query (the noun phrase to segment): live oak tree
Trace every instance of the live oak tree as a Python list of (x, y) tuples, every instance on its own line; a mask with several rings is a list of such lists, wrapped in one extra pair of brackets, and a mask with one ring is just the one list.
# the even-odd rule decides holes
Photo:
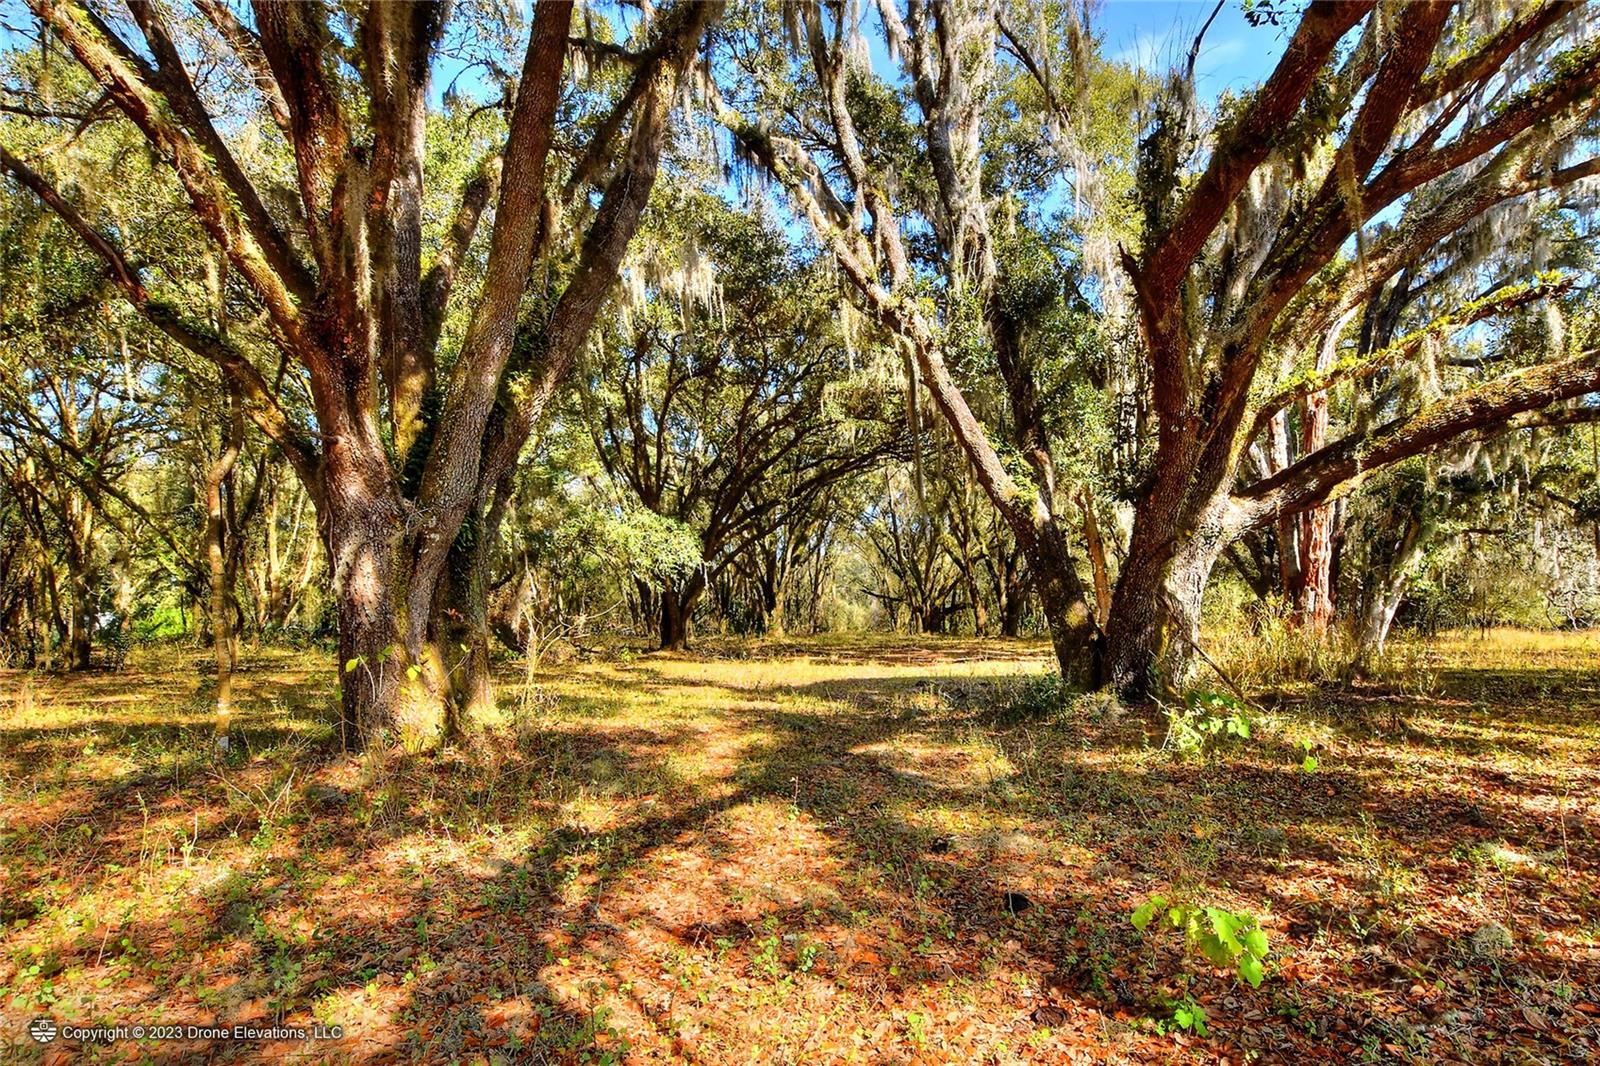
[[(1403, 270), (1376, 300), (1369, 300), (1343, 344), (1342, 361), (1368, 364), (1368, 369), (1331, 395), (1326, 389), (1304, 394), (1274, 412), (1244, 458), (1244, 479), (1269, 477), (1326, 444), (1329, 432), (1361, 421), (1370, 424), (1397, 417), (1420, 397), (1455, 388), (1492, 367), (1511, 367), (1558, 347), (1573, 321), (1584, 322), (1584, 300), (1561, 280), (1593, 274), (1596, 253), (1573, 225), (1585, 216), (1590, 193), (1570, 187), (1541, 197), (1517, 199), (1484, 214)], [(1294, 609), (1296, 622), (1312, 636), (1323, 634), (1333, 619), (1337, 596), (1336, 572), (1345, 535), (1345, 499), (1282, 517), (1262, 534), (1246, 534), (1253, 545), (1273, 543), (1276, 573), (1261, 572)], [(1411, 358), (1388, 362), (1371, 358), (1406, 337), (1423, 345)], [(1314, 370), (1325, 373), (1335, 353), (1333, 343), (1319, 346)], [(1375, 614), (1363, 611), (1364, 644), (1371, 646)], [(1453, 319), (1461, 328), (1417, 333), (1434, 323)], [(1529, 434), (1519, 434), (1499, 446), (1513, 446)], [(1542, 279), (1543, 285), (1525, 285), (1528, 278)], [(1448, 449), (1440, 458), (1451, 463)]]
[[(1040, 355), (1025, 335), (1039, 323), (1022, 318), (1058, 311), (1068, 294), (1035, 286), (1042, 272), (1027, 269), (1044, 220), (1029, 207), (1057, 190), (1055, 178), (1029, 151), (1008, 152), (997, 143), (996, 130), (1038, 141), (1015, 123), (1014, 88), (1027, 73), (997, 53), (1003, 7), (994, 4), (911, 1), (903, 9), (890, 2), (877, 5), (882, 36), (898, 66), (896, 83), (874, 69), (853, 4), (784, 5), (780, 17), (759, 5), (741, 9), (723, 67), (738, 74), (726, 80), (719, 116), (751, 170), (777, 185), (827, 249), (859, 307), (900, 346), (915, 395), (924, 388), (992, 506), (1002, 515), (1025, 559), (1064, 673), (1086, 680), (1092, 675), (1096, 619), (1070, 547), (1074, 530), (1070, 486), (1060, 485), (1048, 427), (1052, 417), (1036, 373)], [(997, 380), (990, 404), (974, 389), (961, 353), (980, 347)], [(789, 52), (776, 51), (769, 42), (787, 39)]]
[(1126, 256), (1157, 416), (1154, 474), (1136, 502), (1132, 536), (1106, 630), (1106, 680), (1133, 694), (1180, 679), (1198, 637), (1200, 600), (1213, 565), (1232, 539), (1344, 493), (1376, 470), (1466, 436), (1502, 431), (1516, 420), (1557, 417), (1554, 406), (1600, 389), (1600, 361), (1585, 336), (1568, 337), (1544, 360), (1503, 373), (1476, 374), (1446, 395), (1426, 398), (1308, 449), (1297, 461), (1245, 486), (1238, 483), (1242, 454), (1278, 411), (1382, 367), (1418, 357), (1428, 340), (1560, 291), (1536, 279), (1483, 294), (1378, 350), (1348, 358), (1344, 348), (1364, 312), (1400, 277), (1477, 219), (1511, 201), (1572, 185), (1600, 171), (1597, 159), (1570, 160), (1593, 129), (1600, 58), (1580, 5), (1557, 2), (1509, 10), (1500, 18), (1450, 3), (1415, 3), (1396, 10), (1365, 3), (1312, 3), (1301, 16), (1274, 71), (1258, 91), (1226, 107), (1208, 130), (1198, 126), (1191, 98), (1178, 94), (1157, 103), (1141, 145), (1138, 196), (1145, 216), (1140, 244)]
[[(128, 474), (159, 439), (162, 411), (126, 391), (124, 368), (105, 356), (103, 331), (76, 324), (79, 332), (75, 343), (64, 330), (47, 330), (35, 336), (59, 347), (22, 367), (0, 362), (0, 473), (13, 500), (18, 527), (28, 534), (17, 561), (33, 557), (37, 586), (30, 596), (33, 618), (56, 632), (36, 643), (59, 646), (65, 667), (78, 671), (91, 667), (102, 614), (112, 614), (117, 627), (127, 625), (126, 611), (115, 612), (116, 587), (128, 578), (128, 549), (154, 530), (167, 538), (170, 562), (184, 577), (199, 573), (192, 556), (164, 528), (148, 523), (149, 515), (125, 489)], [(30, 657), (48, 656), (44, 646)]]
[[(682, 648), (689, 638), (691, 618), (703, 595), (786, 524), (799, 521), (840, 482), (875, 466), (904, 443), (905, 416), (853, 353), (826, 299), (830, 276), (819, 264), (800, 262), (772, 222), (725, 204), (710, 190), (680, 187), (661, 190), (629, 266), (631, 297), (598, 334), (592, 374), (581, 391), (584, 418), (605, 471), (645, 509), (695, 532), (700, 564), (686, 573), (640, 584), (641, 597), (655, 608), (661, 648)], [(774, 559), (772, 598), (779, 597), (779, 561)]]
[[(1583, 337), (1569, 337), (1534, 365), (1471, 377), (1454, 390), (1328, 440), (1319, 410), (1329, 392), (1377, 367), (1416, 357), (1425, 341), (1558, 293), (1561, 279), (1533, 279), (1476, 298), (1380, 349), (1348, 359), (1350, 333), (1398, 277), (1490, 211), (1546, 190), (1568, 188), (1600, 171), (1600, 160), (1580, 157), (1597, 108), (1600, 55), (1581, 5), (1559, 2), (1494, 11), (1450, 3), (1310, 3), (1297, 18), (1276, 68), (1258, 90), (1202, 116), (1194, 97), (1192, 60), (1146, 108), (1132, 189), (1139, 216), (1120, 256), (1140, 345), (1137, 384), (1151, 440), (1146, 475), (1134, 489), (1132, 532), (1100, 632), (1067, 547), (1053, 456), (1037, 442), (1040, 414), (1031, 372), (1006, 363), (1031, 324), (1006, 314), (1006, 267), (995, 218), (1010, 208), (1004, 159), (982, 136), (1006, 72), (1021, 69), (1041, 87), (1046, 130), (1074, 132), (1078, 99), (1061, 72), (1088, 69), (1084, 34), (1027, 35), (1031, 21), (995, 2), (879, 4), (884, 38), (904, 56), (898, 85), (875, 74), (848, 4), (786, 9), (792, 46), (808, 75), (790, 92), (747, 89), (779, 81), (786, 66), (753, 48), (729, 60), (758, 75), (728, 88), (723, 118), (739, 145), (811, 223), (870, 313), (898, 336), (979, 479), (1027, 552), (1063, 670), (1137, 695), (1181, 680), (1198, 638), (1200, 602), (1216, 559), (1240, 535), (1318, 507), (1379, 469), (1469, 435), (1499, 432), (1520, 420), (1559, 417), (1554, 407), (1600, 388), (1600, 365)], [(974, 307), (1009, 398), (1009, 442), (981, 422), (949, 360), (964, 298)], [(1309, 432), (1297, 461), (1245, 484), (1242, 456), (1287, 406), (1301, 404)], [(996, 440), (1013, 446), (1027, 465), (1009, 467)], [(933, 239), (909, 246), (903, 234), (913, 223)]]
[(1575, 408), (1553, 425), (1462, 444), (1396, 465), (1352, 497), (1342, 545), (1343, 594), (1349, 600), (1356, 644), (1353, 667), (1368, 672), (1382, 661), (1393, 625), (1410, 599), (1412, 623), (1458, 625), (1471, 621), (1561, 626), (1589, 624), (1600, 601), (1600, 551), (1593, 525), (1596, 509), (1594, 423), (1600, 420), (1600, 409)]
[[(316, 508), (338, 604), (343, 740), (352, 747), (394, 725), (408, 725), (425, 739), (438, 725), (441, 707), (490, 697), (481, 591), (473, 579), (492, 526), (495, 498), (585, 343), (654, 184), (674, 105), (688, 97), (701, 38), (720, 11), (716, 4), (682, 2), (648, 14), (575, 19), (571, 3), (537, 4), (518, 71), (489, 70), (504, 94), (479, 108), (505, 125), (455, 188), (438, 189), (429, 135), (442, 121), (429, 89), (453, 15), (444, 3), (337, 5), (264, 0), (241, 12), (221, 0), (195, 0), (192, 9), (134, 0), (115, 12), (58, 0), (29, 0), (45, 35), (38, 53), (65, 51), (87, 76), (82, 99), (32, 107), (0, 128), (0, 168), (52, 210), (102, 260), (109, 285), (168, 338), (221, 370), (248, 420), (286, 456)], [(154, 252), (101, 213), (47, 147), (69, 142), (73, 116), (107, 106), (135, 129), (178, 189), (186, 220), (225, 262), (229, 290), (253, 312), (249, 334), (220, 331), (196, 277), (144, 267)], [(294, 400), (309, 397), (305, 418)]]

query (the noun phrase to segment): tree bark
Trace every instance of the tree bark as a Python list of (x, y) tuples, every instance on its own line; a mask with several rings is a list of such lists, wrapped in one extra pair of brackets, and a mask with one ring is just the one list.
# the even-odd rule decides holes
[(1058, 526), (1051, 520), (1038, 526), (1038, 538), (1026, 554), (1062, 678), (1075, 685), (1087, 685), (1099, 671), (1104, 647), (1075, 567), (1065, 548)]
[(689, 617), (692, 607), (677, 586), (669, 584), (662, 588), (659, 595), (660, 606), (659, 633), (660, 646), (662, 650), (682, 650), (687, 646)]
[[(484, 720), (495, 712), (498, 703), (492, 673), (492, 628), (489, 593), (500, 530), (511, 488), (509, 477), (498, 486), (486, 512), (471, 517), (458, 535), (436, 603), (431, 639), (441, 648), (444, 660), (450, 664), (445, 730), (447, 736), (455, 735), (464, 720)], [(508, 628), (526, 633), (525, 620), (519, 620)], [(524, 634), (523, 647), (529, 646)]]
[[(1300, 580), (1300, 562), (1301, 554), (1299, 546), (1300, 526), (1293, 516), (1284, 516), (1273, 524), (1280, 592), (1292, 604), (1297, 603)], [(1266, 474), (1270, 475), (1287, 468), (1291, 462), (1287, 413), (1279, 410), (1265, 425), (1266, 447)]]
[(1365, 604), (1357, 639), (1355, 666), (1358, 673), (1366, 673), (1383, 653), (1394, 620), (1401, 605), (1414, 568), (1422, 556), (1426, 543), (1426, 524), (1413, 514), (1408, 516), (1403, 536), (1390, 565), (1383, 572), (1371, 576), (1372, 582), (1365, 590)]
[(90, 669), (92, 664), (94, 612), (93, 607), (94, 590), (92, 573), (87, 565), (73, 565), (70, 569), (71, 595), (71, 607), (68, 624), (69, 635), (67, 664), (70, 671), (82, 671)]
[(94, 560), (93, 515), (86, 500), (79, 500), (76, 506), (67, 506), (65, 529), (67, 542), (65, 554), (70, 588), (70, 603), (67, 624), (68, 645), (67, 668), (72, 671), (89, 670), (92, 665), (93, 639), (99, 578)]
[[(1332, 508), (1325, 503), (1303, 511), (1297, 518), (1298, 565), (1295, 598), (1296, 621), (1303, 631), (1317, 637), (1326, 633), (1334, 617), (1332, 574)], [(1300, 444), (1298, 455), (1311, 455), (1326, 445), (1329, 425), (1329, 395), (1325, 388), (1304, 396), (1299, 402)], [(1335, 361), (1338, 328), (1327, 335), (1319, 348), (1315, 369), (1318, 374), (1326, 374)]]
[(1333, 518), (1331, 505), (1324, 504), (1311, 509), (1299, 516), (1299, 585), (1296, 601), (1296, 615), (1299, 626), (1306, 633), (1318, 636), (1325, 634), (1332, 623), (1335, 611), (1332, 571), (1333, 548), (1332, 544)]
[(775, 578), (772, 582), (762, 582), (762, 604), (765, 617), (763, 628), (765, 635), (775, 637), (785, 636), (787, 589)]
[(1082, 512), (1085, 538), (1092, 569), (1096, 608), (1096, 623), (1102, 627), (1108, 622), (1111, 605), (1111, 593), (1105, 549), (1091, 495), (1087, 488), (1079, 490), (1079, 502)]
[(386, 461), (375, 434), (351, 432), (336, 438), (327, 455), (325, 538), (339, 625), (340, 738), (346, 750), (357, 750), (399, 724), (401, 681), (407, 666), (396, 607), (402, 601), (401, 574), (397, 564), (403, 527), (398, 502), (390, 495)]
[(1020, 636), (1025, 604), (1025, 598), (1019, 585), (1015, 592), (1007, 596), (1001, 615), (1001, 636), (1014, 639)]
[(226, 526), (223, 507), (223, 488), (234, 467), (242, 446), (244, 427), (236, 390), (228, 392), (229, 418), (220, 453), (207, 472), (205, 484), (206, 514), (206, 544), (213, 643), (217, 675), (214, 703), (215, 744), (220, 753), (228, 750), (232, 713), (232, 686), (235, 643), (229, 608), (229, 577), (225, 554)]
[(1217, 559), (1238, 531), (1233, 524), (1227, 497), (1216, 496), (1185, 532), (1181, 519), (1164, 528), (1151, 521), (1136, 525), (1132, 544), (1114, 595), (1106, 642), (1106, 668), (1102, 679), (1132, 700), (1175, 691), (1183, 684), (1199, 637), (1200, 614), (1204, 592)]

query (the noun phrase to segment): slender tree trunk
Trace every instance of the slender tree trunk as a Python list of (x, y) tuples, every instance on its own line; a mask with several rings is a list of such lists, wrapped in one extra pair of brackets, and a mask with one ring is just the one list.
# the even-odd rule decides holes
[(1001, 618), (1001, 636), (1014, 639), (1020, 636), (1024, 604), (1023, 598), (1019, 595), (1008, 598)]
[(1364, 675), (1383, 654), (1393, 622), (1403, 601), (1412, 572), (1423, 553), (1426, 540), (1424, 523), (1413, 515), (1407, 517), (1405, 530), (1391, 565), (1383, 572), (1373, 576), (1366, 589), (1366, 599), (1358, 637), (1355, 669)]
[(42, 663), (48, 670), (48, 632), (42, 623), (42, 615), (39, 609), (38, 596), (39, 588), (36, 578), (27, 600), (28, 628), (30, 637), (27, 664), (30, 668), (38, 668)]
[(216, 747), (221, 752), (227, 752), (231, 727), (234, 644), (228, 597), (229, 585), (224, 542), (226, 529), (223, 506), (223, 489), (239, 455), (243, 434), (242, 415), (239, 411), (237, 397), (229, 396), (230, 419), (220, 454), (208, 469), (205, 483), (206, 517), (205, 538), (208, 569), (213, 646), (217, 672), (214, 706)]
[(1300, 557), (1299, 566), (1299, 585), (1296, 608), (1299, 625), (1305, 632), (1319, 636), (1326, 633), (1333, 620), (1334, 610), (1332, 575), (1332, 508), (1324, 504), (1298, 516)]
[(88, 670), (92, 664), (93, 636), (95, 616), (95, 589), (97, 582), (93, 564), (87, 555), (93, 548), (74, 545), (67, 551), (70, 588), (70, 606), (68, 620), (68, 648), (67, 665), (69, 670), (78, 671)]
[(314, 537), (307, 537), (302, 541), (298, 535), (306, 498), (302, 495), (297, 503), (289, 546), (291, 553), (296, 542), (301, 542), (303, 552), (300, 570), (293, 580), (292, 584), (286, 585), (278, 600), (280, 605), (275, 612), (277, 623), (283, 629), (295, 623), (304, 602), (304, 595), (317, 571), (319, 541)]
[[(1332, 573), (1332, 506), (1324, 504), (1310, 509), (1297, 516), (1299, 559), (1295, 604), (1298, 623), (1306, 632), (1319, 636), (1326, 632), (1334, 616)], [(1305, 398), (1300, 405), (1301, 442), (1300, 455), (1310, 455), (1325, 445), (1329, 420), (1327, 391), (1320, 391)], [(1325, 369), (1328, 358), (1319, 358), (1318, 369)], [(1329, 352), (1332, 346), (1324, 345), (1324, 352)]]
[(971, 559), (970, 553), (964, 550), (962, 564), (962, 582), (970, 601), (970, 608), (973, 616), (975, 636), (988, 636), (989, 618), (987, 607), (984, 603), (981, 595), (976, 566)]
[(1001, 634), (1005, 637), (1014, 639), (1019, 637), (1027, 602), (1027, 583), (1020, 555), (1015, 549), (1008, 549), (1003, 558), (996, 586), (1001, 616)]
[(1112, 593), (1108, 575), (1108, 567), (1105, 549), (1093, 503), (1093, 499), (1086, 487), (1079, 490), (1078, 501), (1082, 512), (1085, 538), (1091, 564), (1096, 608), (1096, 623), (1101, 626), (1106, 625), (1110, 614)]
[(511, 485), (508, 477), (497, 488), (486, 512), (468, 517), (457, 539), (444, 582), (436, 599), (434, 637), (444, 661), (450, 663), (446, 733), (453, 736), (463, 719), (483, 719), (495, 712), (497, 701), (492, 672), (492, 634), (489, 599), (491, 573)]
[(47, 671), (55, 670), (58, 659), (58, 649), (65, 647), (64, 640), (68, 633), (68, 627), (62, 616), (60, 604), (60, 594), (54, 570), (47, 555), (41, 552), (40, 563), (40, 582), (43, 593), (42, 599), (45, 610), (43, 638), (42, 642), (44, 667)]
[(781, 588), (763, 589), (763, 597), (766, 616), (764, 630), (767, 636), (781, 637), (785, 635), (786, 627), (786, 607), (787, 591)]
[[(1292, 606), (1299, 602), (1300, 572), (1299, 524), (1294, 516), (1285, 516), (1273, 523), (1279, 578), (1279, 589)], [(1289, 435), (1286, 412), (1279, 411), (1268, 421), (1266, 427), (1267, 449), (1267, 475), (1276, 474), (1290, 464)]]
[(256, 627), (258, 635), (270, 625), (279, 625), (283, 610), (283, 561), (280, 553), (278, 529), (279, 499), (280, 484), (275, 476), (267, 491), (263, 569), (257, 587), (257, 612)]

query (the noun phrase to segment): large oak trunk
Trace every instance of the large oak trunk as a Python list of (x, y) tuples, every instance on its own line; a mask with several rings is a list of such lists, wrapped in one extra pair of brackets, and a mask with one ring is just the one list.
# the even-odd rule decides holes
[(663, 586), (659, 593), (659, 629), (660, 647), (664, 650), (681, 650), (687, 647), (690, 621), (696, 604), (704, 587), (704, 581), (697, 573), (681, 584), (669, 583)]
[(325, 477), (326, 491), (325, 534), (338, 619), (340, 687), (340, 738), (345, 749), (356, 750), (398, 725), (401, 682), (408, 666), (396, 607), (405, 600), (397, 565), (403, 528), (398, 502), (390, 495), (386, 460), (376, 440), (355, 431), (329, 447)]
[(1165, 526), (1137, 522), (1129, 553), (1115, 592), (1106, 637), (1106, 657), (1102, 680), (1130, 700), (1171, 692), (1182, 686), (1200, 638), (1200, 619), (1203, 596), (1213, 568), (1234, 533), (1223, 521), (1226, 500), (1217, 500), (1186, 531), (1179, 520)]

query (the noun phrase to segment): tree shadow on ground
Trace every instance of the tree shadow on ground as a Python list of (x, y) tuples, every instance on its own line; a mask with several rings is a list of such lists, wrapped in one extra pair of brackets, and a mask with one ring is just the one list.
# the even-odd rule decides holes
[[(229, 854), (226, 874), (172, 895), (188, 908), (119, 922), (107, 914), (66, 940), (52, 965), (115, 977), (138, 988), (95, 1008), (123, 1021), (140, 1002), (232, 1020), (347, 1020), (351, 1036), (336, 1046), (151, 1046), (151, 1061), (255, 1061), (268, 1053), (310, 1061), (580, 1061), (629, 1044), (643, 1057), (828, 1061), (852, 1049), (874, 1061), (957, 1061), (1000, 1040), (1050, 1056), (1092, 1047), (1097, 1061), (1217, 1057), (1398, 1041), (1470, 1059), (1473, 1047), (1420, 1004), (1399, 1015), (1389, 1008), (1422, 975), (1465, 973), (1479, 991), (1442, 998), (1466, 1010), (1496, 1010), (1494, 984), (1532, 980), (1546, 961), (1537, 952), (1488, 964), (1463, 954), (1458, 917), (1407, 895), (1406, 878), (1449, 859), (1428, 841), (1490, 843), (1505, 827), (1473, 823), (1512, 815), (1484, 802), (1474, 773), (1431, 782), (1423, 811), (1395, 761), (1349, 746), (1316, 774), (1300, 771), (1286, 742), (1226, 749), (1206, 761), (1182, 762), (1148, 750), (1162, 725), (1152, 712), (1001, 724), (991, 705), (1006, 683), (913, 669), (897, 676), (743, 685), (673, 675), (671, 661), (650, 659), (617, 671), (627, 686), (591, 693), (474, 752), (370, 765), (333, 758), (294, 790), (295, 803), (243, 829), (265, 837)], [(1160, 940), (1147, 944), (1126, 922), (1134, 904), (1183, 880), (1272, 906), (1275, 947), (1293, 951), (1298, 972), (1322, 973), (1319, 955), (1348, 970), (1337, 987), (1279, 979), (1250, 992)], [(1183, 990), (1208, 1002), (1215, 1036), (1185, 1052), (1137, 1021)], [(1516, 891), (1530, 926), (1548, 927), (1552, 910), (1581, 913), (1576, 895), (1521, 872), (1493, 884)], [(142, 823), (122, 791), (107, 789), (97, 810), (122, 858), (130, 858)], [(639, 703), (704, 689), (691, 721), (637, 717)], [(225, 786), (197, 795), (193, 781), (160, 797), (191, 802), (157, 816), (170, 829), (203, 804), (228, 803)], [(76, 906), (92, 907), (106, 880), (83, 879)], [(1568, 850), (1593, 871), (1592, 836)], [(963, 1003), (955, 1023), (934, 1011)]]

